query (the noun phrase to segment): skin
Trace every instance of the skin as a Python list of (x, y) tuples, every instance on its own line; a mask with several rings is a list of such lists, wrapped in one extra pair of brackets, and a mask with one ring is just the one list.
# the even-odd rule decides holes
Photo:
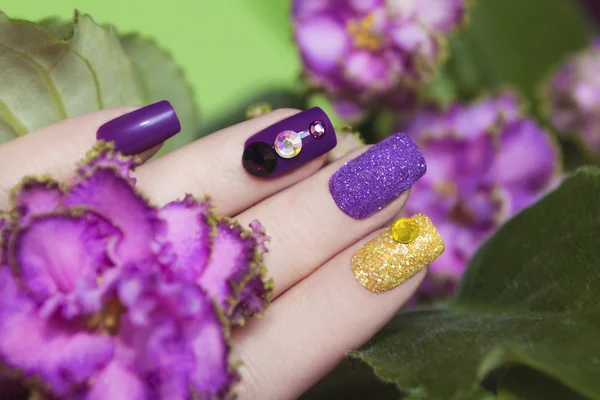
[[(352, 219), (337, 208), (329, 193), (328, 179), (341, 165), (367, 149), (363, 148), (332, 164), (323, 167), (324, 157), (320, 158), (287, 175), (272, 181), (259, 180), (244, 172), (240, 162), (244, 141), (252, 134), (300, 111), (288, 109), (280, 109), (268, 114), (224, 129), (159, 158), (146, 162), (135, 171), (139, 188), (158, 204), (163, 204), (189, 193), (197, 196), (211, 195), (219, 213), (237, 218), (244, 225), (257, 218), (262, 222), (271, 238), (266, 264), (275, 283), (275, 299), (262, 318), (256, 318), (232, 333), (234, 357), (244, 363), (241, 369), (242, 379), (236, 389), (240, 399), (284, 400), (297, 398), (343, 360), (346, 351), (358, 348), (377, 332), (413, 295), (425, 275), (423, 270), (400, 286), (383, 294), (372, 294), (357, 282), (351, 270), (351, 257), (360, 246), (378, 234), (398, 216), (408, 198), (407, 191), (394, 202), (371, 217), (361, 220)], [(96, 131), (101, 124), (136, 109), (132, 107), (122, 107), (93, 113), (63, 121), (0, 145), (0, 209), (7, 209), (9, 191), (25, 175), (50, 174), (60, 179), (68, 180), (76, 164), (94, 144)], [(158, 147), (140, 154), (146, 161), (157, 151)]]

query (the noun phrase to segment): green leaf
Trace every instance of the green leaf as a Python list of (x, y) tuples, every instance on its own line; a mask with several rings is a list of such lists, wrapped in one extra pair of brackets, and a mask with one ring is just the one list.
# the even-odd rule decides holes
[(183, 72), (175, 63), (169, 53), (159, 47), (157, 43), (152, 40), (142, 37), (136, 34), (129, 34), (120, 37), (121, 44), (135, 66), (140, 85), (143, 89), (145, 103), (151, 103), (162, 100), (169, 100), (177, 111), (182, 127), (182, 132), (167, 141), (160, 152), (170, 151), (192, 141), (200, 136), (200, 123), (198, 110), (194, 98), (194, 93)]
[(313, 387), (300, 397), (300, 400), (328, 400), (333, 399), (356, 400), (374, 399), (381, 400), (397, 400), (400, 396), (398, 391), (394, 385), (384, 383), (375, 377), (372, 370), (364, 364), (355, 362), (344, 361), (332, 372), (324, 379)]
[[(445, 97), (450, 93), (455, 92), (463, 99), (470, 100), (485, 92), (492, 91), (505, 84), (511, 84), (520, 89), (532, 104), (538, 101), (537, 91), (541, 82), (554, 66), (571, 52), (583, 48), (594, 34), (594, 29), (577, 1), (570, 0), (479, 0), (472, 6), (468, 25), (451, 39), (449, 45), (449, 52), (451, 56), (442, 70), (440, 77), (441, 82), (436, 81), (429, 91), (434, 97), (439, 92)], [(448, 85), (450, 81), (455, 87), (453, 91)]]
[(532, 369), (521, 367), (517, 367), (508, 372), (502, 379), (498, 391), (498, 400), (585, 400), (585, 397), (579, 395), (563, 385)]
[(498, 371), (518, 366), (525, 366), (556, 381), (582, 396), (600, 400), (600, 289), (600, 169), (588, 168), (579, 171), (565, 179), (559, 188), (508, 222), (482, 246), (470, 263), (458, 294), (452, 302), (444, 306), (409, 310), (400, 314), (363, 348), (349, 354), (371, 365), (379, 377), (402, 388), (411, 399), (446, 400), (470, 398), (480, 390), (481, 383)]
[(45, 27), (30, 22), (8, 18), (5, 14), (0, 13), (0, 107), (0, 141), (2, 142), (69, 117), (80, 115), (95, 110), (126, 104), (142, 104), (142, 92), (136, 80), (134, 67), (113, 32), (96, 24), (87, 14), (76, 14), (74, 18), (74, 29), (68, 40), (59, 40)]

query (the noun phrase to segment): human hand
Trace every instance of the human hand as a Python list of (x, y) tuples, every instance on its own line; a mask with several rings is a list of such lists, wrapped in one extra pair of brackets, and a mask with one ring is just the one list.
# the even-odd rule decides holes
[[(262, 318), (253, 320), (232, 332), (233, 357), (243, 362), (236, 391), (241, 399), (291, 399), (299, 396), (342, 360), (346, 351), (358, 348), (386, 323), (413, 294), (424, 276), (423, 268), (443, 251), (443, 243), (428, 219), (423, 216), (401, 221), (408, 237), (393, 240), (389, 229), (382, 229), (397, 218), (408, 198), (409, 188), (424, 172), (422, 156), (407, 137), (395, 136), (372, 148), (364, 147), (327, 166), (322, 155), (299, 164), (280, 162), (277, 168), (294, 166), (276, 179), (263, 179), (250, 175), (242, 168), (241, 157), (247, 139), (281, 121), (277, 130), (290, 123), (289, 130), (299, 131), (297, 124), (307, 113), (301, 114), (292, 121), (285, 119), (298, 114), (297, 110), (279, 110), (222, 130), (154, 160), (145, 163), (136, 170), (137, 187), (160, 206), (189, 193), (196, 196), (210, 195), (218, 213), (233, 217), (243, 225), (258, 218), (272, 238), (265, 262), (275, 285), (273, 302)], [(76, 163), (94, 144), (99, 126), (134, 109), (120, 108), (102, 111), (63, 121), (0, 146), (0, 209), (7, 209), (10, 189), (25, 175), (51, 174), (68, 182)], [(164, 106), (158, 114), (146, 115), (141, 119), (154, 122), (145, 124), (135, 119), (139, 109), (108, 132), (109, 139), (116, 139), (116, 148), (129, 153), (138, 153), (145, 161), (155, 153), (160, 142), (177, 130), (176, 117)], [(302, 151), (307, 154), (321, 144), (317, 139)]]

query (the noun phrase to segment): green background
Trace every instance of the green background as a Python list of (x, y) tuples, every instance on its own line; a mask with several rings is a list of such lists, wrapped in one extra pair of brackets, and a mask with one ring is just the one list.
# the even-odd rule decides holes
[(187, 76), (194, 89), (203, 121), (225, 117), (232, 107), (246, 104), (254, 95), (270, 89), (284, 89), (292, 87), (297, 80), (300, 69), (298, 55), (292, 41), (292, 34), (289, 22), (289, 2), (285, 0), (168, 0), (160, 1), (124, 0), (6, 0), (0, 8), (10, 17), (36, 20), (52, 16), (70, 19), (75, 9), (90, 14), (98, 23), (111, 23), (122, 33), (135, 31), (155, 39), (164, 48), (171, 52), (177, 64), (184, 68)]

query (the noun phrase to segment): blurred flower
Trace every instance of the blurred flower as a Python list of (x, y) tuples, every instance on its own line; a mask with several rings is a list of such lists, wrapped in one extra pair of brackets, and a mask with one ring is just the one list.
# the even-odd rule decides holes
[(506, 220), (535, 201), (556, 182), (559, 170), (559, 155), (553, 140), (535, 121), (522, 115), (515, 95), (508, 91), (498, 96), (483, 99), (471, 105), (455, 104), (446, 111), (431, 109), (422, 111), (404, 129), (417, 142), (427, 161), (428, 171), (413, 187), (406, 211), (410, 215), (420, 212), (426, 213), (434, 221), (446, 243), (446, 252), (431, 265), (423, 293), (434, 296), (450, 294), (466, 267), (467, 262), (482, 242)]
[(351, 126), (344, 126), (336, 130), (337, 138), (337, 144), (335, 148), (328, 153), (327, 153), (325, 161), (328, 164), (333, 162), (345, 156), (356, 149), (364, 145), (365, 143), (359, 132), (355, 131)]
[(273, 107), (269, 104), (265, 102), (261, 102), (252, 104), (247, 108), (246, 113), (246, 119), (252, 119), (271, 112)]
[(293, 0), (292, 15), (295, 31), (295, 39), (299, 47), (304, 65), (304, 72), (310, 86), (326, 92), (331, 96), (337, 112), (346, 120), (357, 120), (370, 108), (376, 106), (391, 106), (397, 109), (414, 101), (414, 87), (432, 78), (445, 49), (444, 37), (450, 34), (465, 18), (467, 0), (351, 0), (347, 1), (329, 0)]
[(0, 218), (0, 288), (0, 363), (2, 376), (27, 386), (42, 398), (87, 399), (202, 399), (227, 398), (237, 376), (229, 359), (228, 333), (232, 326), (242, 324), (248, 316), (263, 310), (269, 299), (271, 285), (264, 282), (263, 256), (267, 238), (260, 223), (253, 221), (252, 230), (245, 230), (234, 222), (214, 215), (208, 200), (197, 201), (190, 197), (156, 208), (137, 192), (129, 171), (138, 164), (132, 159), (119, 157), (109, 146), (100, 145), (80, 168), (72, 186), (65, 188), (50, 179), (27, 179), (14, 191), (12, 212)]
[(555, 128), (563, 135), (569, 135), (579, 137), (592, 152), (600, 153), (600, 76), (598, 72), (600, 68), (600, 38), (598, 38), (589, 49), (568, 59), (558, 70), (549, 81), (545, 90), (545, 99), (548, 103), (547, 111), (550, 119)]

